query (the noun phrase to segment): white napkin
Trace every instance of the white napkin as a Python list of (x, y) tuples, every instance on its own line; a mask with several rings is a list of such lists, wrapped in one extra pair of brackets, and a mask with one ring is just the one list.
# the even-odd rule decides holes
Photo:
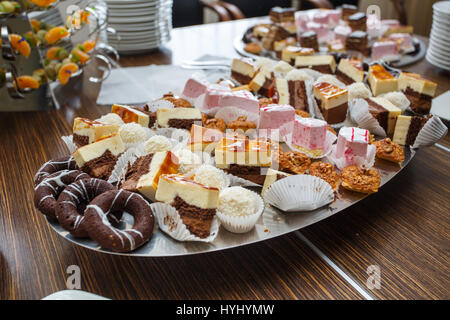
[[(179, 95), (182, 91), (186, 82), (193, 73), (204, 73), (208, 80), (214, 82), (220, 78), (226, 76), (227, 72), (221, 71), (185, 69), (179, 66), (171, 65), (147, 65), (149, 66), (138, 67), (118, 68), (112, 70), (110, 75), (102, 84), (100, 92), (96, 103), (100, 105), (125, 104), (143, 104), (161, 97), (170, 91)], [(196, 61), (204, 61), (216, 59), (218, 57), (208, 56), (202, 56)]]

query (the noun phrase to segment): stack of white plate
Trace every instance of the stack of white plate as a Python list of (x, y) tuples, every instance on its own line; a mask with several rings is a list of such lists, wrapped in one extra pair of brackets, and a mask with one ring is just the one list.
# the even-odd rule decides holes
[(430, 38), (429, 47), (427, 51), (426, 59), (432, 64), (446, 70), (450, 70), (450, 1), (441, 1), (443, 2), (438, 2), (433, 5), (433, 22), (430, 34)]
[(108, 43), (123, 54), (136, 54), (151, 50), (159, 47), (170, 40), (170, 34), (172, 27), (172, 0), (105, 0), (108, 6), (108, 25), (116, 30), (116, 35), (112, 34), (108, 34)]

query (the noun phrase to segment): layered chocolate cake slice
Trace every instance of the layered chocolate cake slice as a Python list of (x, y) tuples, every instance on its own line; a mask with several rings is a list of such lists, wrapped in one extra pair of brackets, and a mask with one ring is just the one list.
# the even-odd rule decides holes
[(365, 99), (368, 103), (368, 108), (373, 117), (376, 118), (380, 125), (386, 132), (387, 136), (392, 136), (394, 132), (396, 121), (398, 116), (401, 115), (401, 109), (400, 109), (394, 105), (388, 100), (384, 98), (378, 97), (369, 97), (371, 98)]
[(170, 174), (177, 173), (179, 165), (178, 163), (178, 159), (171, 151), (164, 151), (162, 152), (158, 152), (139, 157), (136, 160), (127, 170), (125, 176), (125, 181), (119, 186), (123, 189), (134, 192), (139, 192), (150, 200), (155, 201), (155, 195), (158, 185), (159, 179), (162, 174)]
[(348, 92), (347, 90), (326, 82), (320, 82), (313, 85), (314, 96), (320, 110), (326, 122), (330, 124), (335, 124), (340, 123), (344, 121), (346, 117), (348, 106)]
[(429, 114), (431, 107), (431, 103), (436, 91), (437, 85), (436, 83), (429, 80), (424, 79), (418, 74), (412, 73), (402, 72), (398, 79), (398, 89), (402, 91), (406, 96), (410, 102), (410, 106), (413, 111), (419, 114)]
[(258, 93), (262, 95), (267, 97), (271, 97), (273, 95), (269, 93), (273, 87), (274, 79), (274, 75), (272, 71), (268, 68), (265, 66), (261, 66), (258, 70), (253, 78), (248, 85), (250, 89), (253, 93)]
[(370, 87), (374, 96), (377, 96), (381, 94), (390, 92), (397, 91), (398, 85), (398, 80), (381, 65), (379, 64), (375, 64), (369, 67), (368, 77), (367, 79)]
[(355, 58), (348, 59), (342, 58), (339, 62), (338, 66), (336, 70), (336, 77), (343, 82), (348, 85), (357, 82), (363, 82), (364, 76), (363, 64), (361, 59)]
[(365, 56), (369, 56), (368, 39), (367, 33), (363, 31), (358, 30), (351, 33), (347, 36), (346, 41), (346, 49), (360, 52)]
[(295, 8), (283, 8), (276, 6), (278, 7), (273, 7), (270, 11), (269, 15), (270, 19), (273, 23), (279, 23), (284, 22), (295, 21)]
[(271, 166), (271, 145), (267, 142), (259, 140), (253, 140), (234, 138), (223, 138), (217, 145), (215, 149), (215, 158), (217, 167), (231, 174), (245, 179), (261, 185), (264, 183), (265, 175), (265, 170)]
[(311, 48), (315, 50), (315, 51), (319, 51), (317, 33), (313, 31), (306, 31), (300, 35), (300, 45), (305, 48)]
[(367, 18), (365, 13), (361, 12), (357, 12), (348, 17), (348, 24), (354, 32), (355, 31), (359, 30), (362, 31), (366, 31), (366, 26)]
[(232, 60), (231, 73), (231, 77), (237, 81), (242, 84), (247, 84), (251, 81), (254, 76), (256, 71), (255, 69), (253, 60), (248, 58), (236, 58)]
[(78, 166), (81, 170), (93, 177), (106, 180), (108, 179), (119, 157), (125, 150), (122, 140), (118, 134), (105, 137), (93, 143), (78, 148), (72, 155)]
[(155, 120), (155, 116), (148, 113), (144, 112), (144, 108), (134, 107), (114, 104), (111, 109), (111, 112), (119, 115), (125, 123), (135, 122), (139, 124), (144, 127), (152, 127)]
[(295, 68), (310, 68), (319, 72), (329, 74), (335, 74), (336, 65), (335, 58), (331, 55), (317, 55), (313, 56), (300, 56), (296, 57), (295, 62)]
[(84, 118), (77, 117), (74, 119), (73, 130), (73, 142), (79, 147), (89, 144), (96, 141), (105, 136), (117, 133), (119, 129), (120, 125), (105, 124), (98, 121), (91, 120)]
[(210, 234), (211, 226), (215, 215), (218, 202), (219, 193), (219, 189), (207, 186), (186, 178), (182, 175), (176, 174), (166, 174), (160, 176), (155, 198), (159, 201), (169, 204), (177, 210), (183, 222), (191, 233), (200, 238), (207, 238)]
[(430, 118), (431, 117), (409, 116), (401, 115), (397, 117), (393, 138), (393, 142), (402, 145), (413, 145), (416, 139), (418, 134), (423, 127)]
[(202, 117), (200, 110), (196, 108), (170, 108), (166, 109), (162, 108), (157, 110), (157, 122), (159, 127), (168, 127), (182, 129), (190, 130), (192, 126), (195, 122), (201, 123)]
[(278, 98), (278, 103), (283, 105), (284, 104), (292, 105), (295, 109), (300, 110), (309, 111), (309, 107), (308, 98), (307, 94), (305, 81), (312, 80), (304, 71), (294, 69), (288, 73), (285, 78), (276, 78), (275, 85), (276, 94)]
[(358, 8), (356, 5), (348, 4), (344, 4), (341, 6), (342, 12), (342, 20), (347, 21), (350, 16), (356, 13), (357, 13)]

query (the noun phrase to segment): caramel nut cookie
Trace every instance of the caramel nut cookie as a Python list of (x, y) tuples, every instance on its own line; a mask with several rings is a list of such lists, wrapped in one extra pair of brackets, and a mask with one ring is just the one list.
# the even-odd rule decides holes
[(299, 152), (294, 151), (290, 151), (285, 153), (280, 152), (279, 157), (279, 166), (281, 171), (293, 174), (304, 174), (309, 168), (311, 164), (311, 160), (306, 154)]
[(341, 172), (341, 183), (344, 188), (348, 190), (363, 193), (369, 194), (377, 192), (380, 185), (380, 177), (378, 173), (375, 169), (361, 169), (356, 166), (349, 166), (344, 168)]
[(402, 147), (396, 143), (392, 142), (393, 141), (389, 138), (385, 138), (385, 139), (377, 141), (373, 143), (376, 147), (376, 157), (382, 159), (393, 162), (398, 163), (399, 163), (403, 162), (405, 158), (404, 153), (404, 151)]
[(338, 190), (339, 184), (339, 176), (337, 172), (335, 170), (333, 165), (329, 163), (319, 161), (317, 162), (313, 162), (310, 167), (309, 170), (309, 174), (320, 178), (324, 180), (328, 183), (329, 183), (333, 190), (334, 191)]

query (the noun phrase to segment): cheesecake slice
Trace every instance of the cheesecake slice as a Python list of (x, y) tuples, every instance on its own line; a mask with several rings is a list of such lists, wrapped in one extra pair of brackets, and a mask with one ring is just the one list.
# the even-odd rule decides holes
[(379, 97), (369, 97), (371, 98), (365, 99), (368, 103), (368, 108), (373, 117), (376, 118), (380, 125), (386, 132), (387, 136), (392, 136), (394, 132), (396, 121), (398, 116), (401, 115), (401, 109), (392, 104), (389, 100)]
[(261, 193), (261, 196), (264, 197), (264, 194), (267, 189), (275, 182), (291, 175), (288, 173), (283, 172), (279, 171), (269, 168), (266, 175)]
[(339, 63), (336, 72), (336, 77), (343, 82), (348, 85), (357, 82), (363, 82), (364, 76), (363, 64), (361, 59), (355, 58), (348, 59), (342, 58)]
[(162, 108), (157, 110), (157, 122), (159, 127), (168, 127), (182, 129), (190, 130), (195, 121), (201, 123), (202, 117), (200, 110), (196, 108), (170, 108), (166, 109)]
[(89, 144), (96, 141), (105, 136), (117, 133), (120, 126), (118, 125), (105, 124), (98, 121), (91, 120), (84, 118), (77, 117), (74, 119), (73, 130), (73, 142), (79, 147)]
[(395, 91), (397, 91), (398, 85), (398, 80), (381, 65), (379, 64), (375, 64), (369, 67), (368, 80), (371, 90), (374, 96), (377, 96), (384, 93)]
[(308, 96), (306, 90), (306, 81), (311, 80), (311, 78), (305, 72), (300, 70), (295, 69), (286, 74), (286, 78), (276, 78), (275, 85), (275, 91), (278, 99), (278, 103), (283, 105), (288, 104), (292, 106), (297, 110), (309, 111), (309, 107)]
[(274, 94), (270, 91), (273, 91), (274, 75), (269, 68), (265, 66), (261, 66), (256, 73), (252, 80), (250, 81), (249, 86), (250, 90), (254, 93), (257, 93), (267, 97), (270, 97)]
[(163, 174), (160, 177), (155, 197), (157, 201), (163, 202), (169, 204), (175, 208), (178, 212), (182, 221), (190, 232), (200, 238), (205, 238), (209, 236), (213, 219), (215, 215), (218, 202), (219, 193), (219, 189), (211, 187), (198, 183), (179, 174)]
[(330, 74), (334, 74), (336, 69), (336, 63), (334, 57), (331, 55), (317, 55), (313, 56), (297, 56), (295, 60), (295, 68), (310, 68), (319, 72), (324, 73)]
[(140, 193), (152, 201), (154, 201), (159, 179), (162, 174), (170, 174), (177, 173), (179, 165), (178, 163), (178, 159), (171, 151), (164, 151), (149, 154), (144, 156), (138, 157), (134, 163), (127, 170), (125, 174), (125, 181), (121, 184), (120, 188), (126, 190)]
[(251, 81), (254, 76), (256, 71), (254, 65), (253, 60), (248, 58), (236, 58), (232, 60), (231, 73), (231, 77), (237, 81), (242, 84), (247, 84)]
[(270, 11), (269, 15), (270, 19), (273, 23), (278, 23), (290, 21), (295, 21), (295, 8), (283, 8), (276, 6), (278, 7), (273, 7)]
[(296, 37), (288, 37), (288, 38), (277, 41), (274, 41), (273, 48), (278, 58), (281, 59), (282, 55), (282, 50), (287, 47), (290, 46), (296, 46), (297, 42), (297, 41)]
[(412, 73), (402, 72), (398, 79), (398, 89), (402, 91), (406, 96), (410, 102), (410, 106), (413, 111), (419, 114), (429, 114), (431, 107), (431, 103), (436, 91), (437, 85), (436, 83), (429, 80), (424, 79), (418, 74)]
[(211, 153), (213, 153), (218, 142), (223, 138), (224, 134), (222, 131), (215, 129), (203, 127), (195, 124), (191, 126), (190, 137), (187, 144), (187, 148), (194, 152), (195, 151), (201, 151)]
[(326, 82), (319, 82), (313, 85), (314, 97), (323, 116), (326, 122), (330, 124), (335, 124), (340, 123), (344, 121), (346, 117), (348, 106), (348, 92), (347, 90)]
[(397, 117), (393, 138), (393, 142), (403, 146), (408, 145), (413, 145), (416, 139), (418, 134), (423, 127), (429, 119), (428, 117), (410, 116), (401, 115)]
[(282, 60), (292, 65), (294, 65), (296, 57), (301, 56), (310, 56), (314, 54), (315, 53), (314, 49), (310, 48), (306, 48), (294, 46), (288, 46), (282, 50), (281, 57)]
[(223, 138), (217, 145), (215, 149), (215, 158), (217, 167), (231, 174), (248, 180), (261, 185), (263, 184), (265, 172), (262, 169), (271, 167), (271, 147), (270, 143), (260, 140), (253, 140), (234, 138)]
[(109, 177), (119, 157), (125, 150), (122, 140), (118, 134), (113, 134), (115, 135), (108, 136), (90, 144), (78, 148), (72, 155), (79, 168), (83, 171), (87, 173), (92, 177), (107, 180)]
[(114, 104), (113, 106), (112, 104), (111, 112), (119, 115), (125, 123), (127, 123), (134, 122), (139, 124), (144, 127), (149, 127), (150, 123), (151, 123), (149, 115), (144, 112), (143, 111), (133, 107), (122, 105)]

